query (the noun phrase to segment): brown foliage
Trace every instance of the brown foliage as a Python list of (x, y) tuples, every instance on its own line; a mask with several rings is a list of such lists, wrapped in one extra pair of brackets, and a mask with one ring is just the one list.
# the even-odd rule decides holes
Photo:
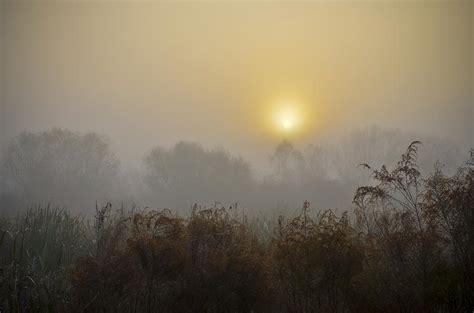
[(78, 302), (76, 308), (93, 312), (154, 312), (158, 311), (163, 312), (250, 312), (263, 303), (265, 292), (265, 276), (263, 251), (255, 237), (250, 233), (247, 227), (230, 216), (224, 208), (200, 208), (195, 204), (191, 218), (187, 219), (172, 217), (169, 211), (135, 213), (119, 223), (126, 224), (126, 235), (109, 237), (115, 243), (107, 245), (115, 247), (104, 254), (99, 254), (85, 258), (76, 263), (71, 272), (71, 277)]
[(279, 227), (280, 236), (275, 240), (273, 250), (273, 265), (275, 289), (285, 312), (345, 312), (349, 305), (349, 298), (352, 291), (352, 281), (354, 277), (362, 268), (362, 258), (361, 247), (354, 230), (348, 223), (346, 214), (339, 218), (330, 210), (324, 212), (313, 218), (308, 215), (309, 202), (305, 202), (302, 213), (297, 217), (285, 224), (281, 217)]
[(413, 142), (394, 169), (390, 171), (384, 166), (379, 170), (373, 170), (372, 175), (376, 182), (376, 186), (366, 186), (358, 188), (354, 198), (357, 227), (364, 233), (366, 245), (366, 267), (363, 274), (360, 278), (358, 290), (363, 291), (358, 295), (366, 300), (361, 307), (365, 312), (470, 312), (473, 308), (473, 244), (474, 225), (473, 220), (473, 180), (472, 159), (453, 177), (444, 177), (438, 165), (432, 176), (426, 180), (421, 179), (416, 163), (418, 142)]

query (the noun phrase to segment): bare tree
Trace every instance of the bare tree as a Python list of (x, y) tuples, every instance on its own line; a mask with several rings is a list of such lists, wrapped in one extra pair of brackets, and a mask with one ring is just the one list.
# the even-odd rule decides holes
[(253, 181), (249, 164), (242, 159), (234, 157), (222, 150), (206, 150), (201, 146), (195, 143), (185, 142), (180, 142), (170, 149), (166, 149), (162, 147), (155, 147), (144, 157), (144, 164), (146, 169), (145, 182), (160, 200), (160, 203), (167, 202), (173, 205), (181, 205), (185, 207), (195, 202), (230, 201), (238, 201), (252, 187)]
[(62, 129), (53, 129), (45, 132), (34, 133), (25, 132), (12, 139), (7, 146), (2, 162), (3, 170), (7, 184), (7, 189), (12, 193), (17, 194), (28, 201), (52, 201), (62, 205), (71, 204), (77, 205), (92, 204), (97, 200), (110, 196), (111, 189), (119, 169), (119, 161), (112, 152), (107, 138), (94, 133), (81, 134)]

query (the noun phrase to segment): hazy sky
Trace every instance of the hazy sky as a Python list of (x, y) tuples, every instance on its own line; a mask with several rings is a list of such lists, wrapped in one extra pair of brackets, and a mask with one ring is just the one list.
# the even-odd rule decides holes
[[(1, 130), (4, 140), (23, 130), (43, 130), (55, 126), (78, 130), (93, 130), (110, 136), (119, 155), (126, 160), (138, 160), (154, 144), (169, 145), (180, 139), (202, 142), (207, 147), (221, 146), (258, 163), (267, 158), (275, 143), (286, 137), (298, 143), (328, 141), (355, 128), (373, 125), (407, 129), (454, 139), (463, 144), (473, 144), (473, 40), (473, 1), (431, 1), (325, 2), (209, 2), (205, 3), (165, 2), (88, 2), (2, 1), (0, 26), (2, 97)], [(285, 132), (269, 124), (282, 102), (295, 109), (300, 120), (294, 131)]]

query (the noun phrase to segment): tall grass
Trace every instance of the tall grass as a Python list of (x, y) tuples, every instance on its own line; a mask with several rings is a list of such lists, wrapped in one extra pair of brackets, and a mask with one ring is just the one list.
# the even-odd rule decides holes
[(2, 281), (0, 303), (4, 310), (14, 312), (43, 311), (52, 312), (56, 310), (55, 305), (62, 302), (55, 298), (64, 296), (65, 269), (77, 258), (91, 252), (91, 244), (88, 227), (80, 218), (73, 216), (65, 210), (48, 206), (31, 208), (10, 219), (4, 218), (0, 225), (0, 273)]

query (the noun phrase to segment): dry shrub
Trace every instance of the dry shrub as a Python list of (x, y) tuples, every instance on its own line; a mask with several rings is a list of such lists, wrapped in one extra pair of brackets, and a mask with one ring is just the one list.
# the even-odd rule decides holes
[(101, 247), (96, 255), (92, 255), (78, 261), (71, 271), (71, 280), (77, 301), (74, 305), (76, 310), (94, 312), (170, 312), (251, 312), (263, 304), (266, 287), (264, 261), (264, 252), (254, 235), (250, 233), (247, 227), (230, 216), (225, 209), (216, 207), (208, 209), (194, 206), (192, 216), (188, 219), (173, 217), (169, 211), (152, 211), (133, 214), (114, 223), (116, 229), (101, 232), (105, 238), (98, 238)]
[(130, 219), (123, 216), (115, 215), (111, 215), (111, 205), (107, 204), (104, 208), (97, 210), (94, 226), (95, 230), (95, 234), (96, 252), (77, 260), (74, 265), (70, 270), (70, 282), (72, 286), (72, 297), (74, 300), (70, 307), (70, 311), (83, 312), (107, 312), (116, 310), (123, 305), (130, 305), (128, 295), (135, 291), (136, 283), (136, 262), (133, 256), (129, 253), (128, 248), (124, 239), (130, 225)]
[(263, 248), (259, 243), (255, 235), (249, 231), (249, 227), (231, 216), (227, 210), (215, 207), (210, 209), (200, 208), (195, 205), (188, 226), (189, 240), (192, 263), (188, 278), (189, 285), (184, 297), (190, 301), (189, 312), (249, 312), (263, 305), (265, 300), (266, 288), (264, 261), (265, 257)]
[(472, 301), (474, 292), (472, 259), (474, 260), (473, 246), (474, 242), (473, 172), (472, 159), (452, 177), (445, 177), (438, 167), (428, 180), (422, 179), (416, 162), (418, 142), (413, 142), (394, 168), (390, 170), (384, 166), (379, 170), (372, 170), (372, 176), (376, 182), (375, 186), (364, 186), (357, 189), (354, 199), (356, 206), (357, 228), (363, 230), (365, 261), (364, 273), (357, 278), (358, 299), (352, 311), (362, 312), (472, 312), (474, 305)]
[(275, 241), (273, 247), (273, 257), (274, 281), (281, 304), (285, 312), (343, 312), (347, 310), (349, 298), (351, 294), (351, 283), (353, 278), (361, 269), (362, 256), (356, 233), (349, 225), (345, 213), (341, 218), (337, 218), (335, 214), (329, 210), (313, 218), (308, 215), (309, 202), (305, 202), (302, 213), (287, 223), (280, 219), (279, 228), (280, 236)]

